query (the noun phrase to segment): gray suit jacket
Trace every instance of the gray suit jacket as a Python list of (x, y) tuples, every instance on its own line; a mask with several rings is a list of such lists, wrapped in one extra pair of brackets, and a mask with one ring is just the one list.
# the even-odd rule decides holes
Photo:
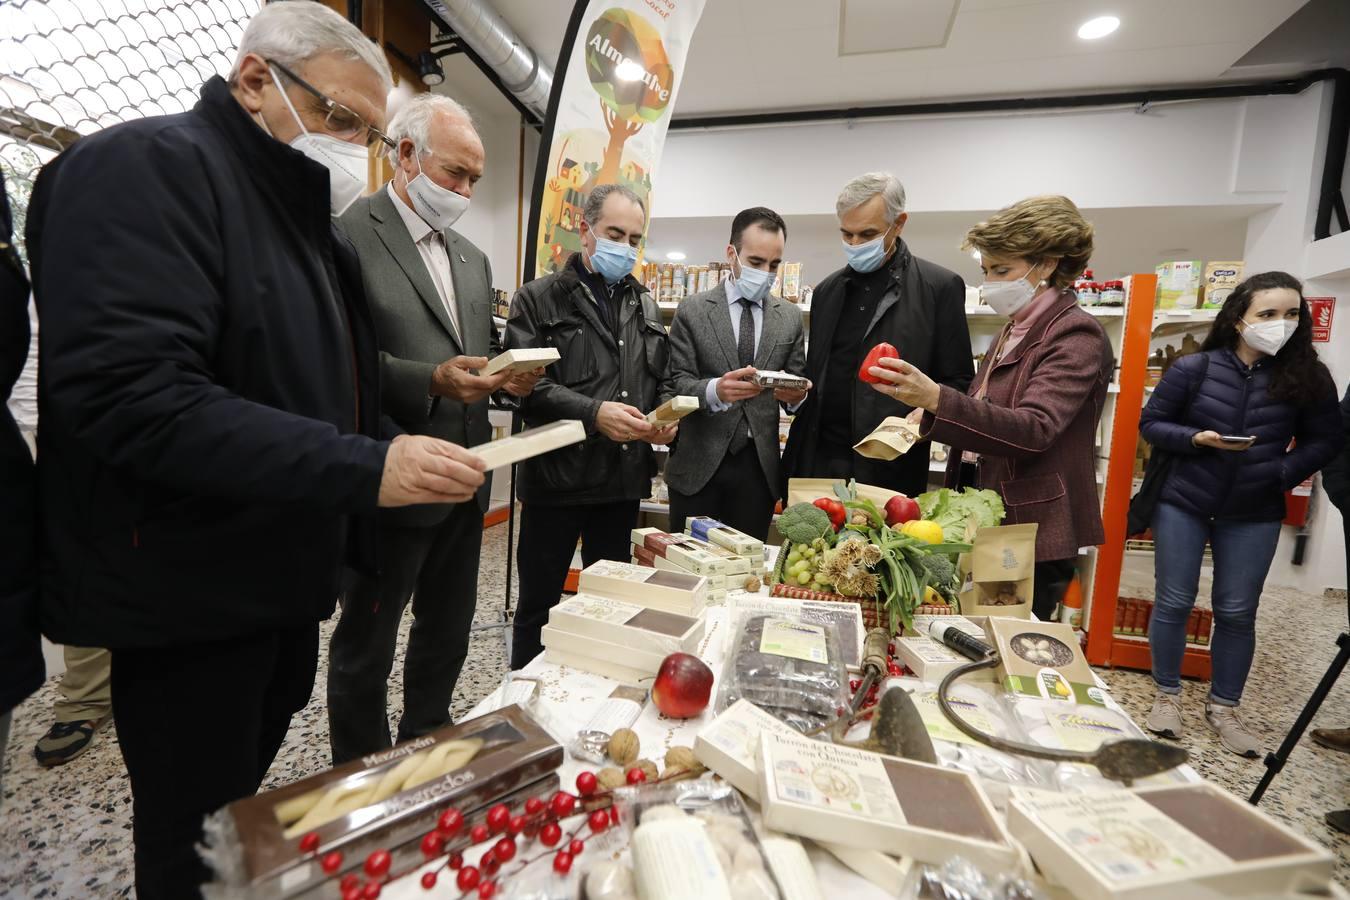
[[(408, 433), (430, 435), (467, 447), (491, 439), (487, 399), (468, 406), (446, 397), (428, 398), (432, 374), (438, 364), (457, 355), (492, 357), (500, 351), (498, 334), (492, 319), (492, 279), (489, 261), (475, 245), (449, 228), (444, 233), (463, 335), (456, 332), (423, 261), (385, 186), (370, 195), (356, 200), (337, 222), (356, 248), (379, 344), (382, 410)], [(446, 519), (450, 506), (437, 504), (381, 512), (383, 519), (397, 525), (430, 527)], [(486, 510), (490, 488), (490, 478), (477, 495), (479, 506)]]
[[(661, 395), (662, 402), (676, 395), (697, 396), (701, 409), (682, 420), (677, 441), (664, 474), (669, 487), (689, 495), (705, 487), (726, 454), (734, 429), (741, 420), (734, 407), (719, 414), (707, 409), (706, 392), (708, 382), (739, 367), (737, 345), (725, 288), (720, 284), (712, 290), (690, 296), (680, 303), (670, 331), (670, 361)], [(760, 338), (754, 362), (755, 368), (805, 374), (805, 356), (802, 315), (793, 304), (766, 294)], [(779, 405), (769, 389), (756, 397), (736, 405), (744, 405), (757, 453), (773, 494), (780, 493)]]

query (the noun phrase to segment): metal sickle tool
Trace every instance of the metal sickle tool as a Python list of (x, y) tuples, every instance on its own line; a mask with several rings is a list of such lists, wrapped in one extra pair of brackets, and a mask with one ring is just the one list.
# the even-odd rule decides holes
[[(1000, 659), (989, 647), (984, 656), (951, 671), (941, 682), (937, 696), (940, 708), (956, 728), (972, 739), (1002, 752), (1059, 762), (1094, 765), (1104, 777), (1130, 785), (1133, 781), (1163, 772), (1185, 763), (1188, 756), (1186, 749), (1146, 739), (1126, 739), (1104, 743), (1094, 751), (1059, 750), (1011, 741), (982, 732), (961, 718), (955, 711), (948, 698), (949, 689), (959, 678), (979, 670), (998, 666)], [(973, 657), (973, 652), (964, 647), (952, 647), (968, 657)]]

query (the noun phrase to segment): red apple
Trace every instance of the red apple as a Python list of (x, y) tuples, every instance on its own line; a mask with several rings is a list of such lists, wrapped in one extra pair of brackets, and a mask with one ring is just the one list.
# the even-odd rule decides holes
[(678, 651), (667, 656), (663, 661), (652, 689), (652, 698), (657, 708), (665, 715), (672, 718), (688, 718), (699, 714), (708, 705), (714, 680), (713, 672), (700, 658)]
[(919, 505), (916, 501), (902, 494), (897, 494), (886, 502), (884, 509), (886, 524), (890, 526), (899, 525), (922, 517)]

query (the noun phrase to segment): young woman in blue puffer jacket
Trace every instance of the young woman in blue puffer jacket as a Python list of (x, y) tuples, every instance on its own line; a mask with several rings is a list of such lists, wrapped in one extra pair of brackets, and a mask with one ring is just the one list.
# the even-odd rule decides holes
[(1146, 723), (1153, 732), (1177, 739), (1182, 733), (1180, 672), (1188, 617), (1195, 602), (1205, 544), (1212, 546), (1214, 635), (1211, 643), (1212, 681), (1204, 719), (1228, 750), (1251, 759), (1259, 756), (1259, 742), (1239, 716), (1238, 707), (1254, 653), (1256, 611), (1285, 517), (1284, 494), (1333, 459), (1343, 439), (1334, 382), (1312, 346), (1312, 319), (1299, 280), (1281, 271), (1253, 275), (1235, 289), (1218, 314), (1200, 353), (1179, 358), (1164, 375), (1140, 420), (1144, 439), (1175, 457), (1153, 517), (1156, 601), (1149, 629), (1153, 676), (1159, 692)]

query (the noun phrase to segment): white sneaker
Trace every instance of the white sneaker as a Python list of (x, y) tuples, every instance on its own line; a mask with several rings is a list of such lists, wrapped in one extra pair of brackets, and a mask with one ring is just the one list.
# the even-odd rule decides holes
[(1248, 758), (1257, 758), (1260, 754), (1261, 743), (1241, 719), (1237, 707), (1217, 704), (1211, 702), (1206, 704), (1205, 718), (1208, 725), (1219, 737), (1221, 744), (1232, 753)]
[(1183, 733), (1183, 724), (1180, 694), (1174, 694), (1158, 691), (1152, 708), (1145, 721), (1146, 727), (1155, 734), (1174, 739), (1180, 739)]

